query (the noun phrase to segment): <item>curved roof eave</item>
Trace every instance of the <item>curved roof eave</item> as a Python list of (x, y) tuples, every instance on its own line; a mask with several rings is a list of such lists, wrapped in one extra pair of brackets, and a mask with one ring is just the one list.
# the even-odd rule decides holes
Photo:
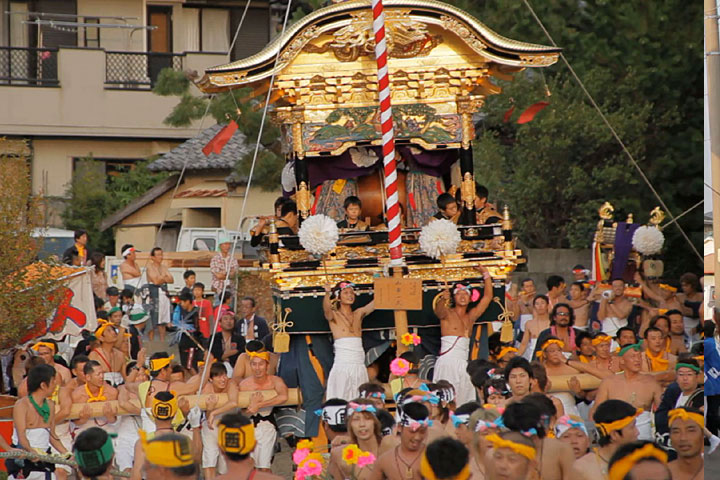
[[(276, 72), (285, 68), (306, 43), (318, 33), (310, 28), (318, 25), (322, 31), (329, 30), (346, 25), (351, 19), (349, 14), (370, 9), (370, 2), (366, 0), (354, 0), (331, 5), (315, 11), (288, 28), (284, 35), (277, 37), (258, 53), (246, 58), (207, 69), (203, 78), (197, 83), (200, 88), (208, 91), (229, 88), (235, 85), (248, 85), (265, 79)], [(416, 15), (426, 14), (429, 19), (437, 20), (442, 14), (452, 17), (462, 22), (476, 33), (488, 47), (481, 53), (498, 64), (519, 67), (547, 66), (555, 61), (536, 64), (519, 58), (519, 56), (556, 56), (561, 52), (560, 48), (522, 42), (501, 36), (470, 15), (458, 8), (436, 0), (384, 0), (385, 9), (408, 8)], [(307, 34), (308, 38), (301, 47), (273, 66), (278, 55), (278, 50), (284, 50), (301, 34)], [(235, 82), (223, 85), (215, 84), (209, 77), (214, 74), (229, 73), (239, 71)]]

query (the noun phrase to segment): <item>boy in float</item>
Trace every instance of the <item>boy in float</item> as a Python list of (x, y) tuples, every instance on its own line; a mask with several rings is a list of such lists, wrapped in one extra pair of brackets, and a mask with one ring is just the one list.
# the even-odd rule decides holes
[(334, 362), (327, 381), (326, 398), (341, 398), (349, 401), (356, 398), (359, 386), (368, 382), (369, 378), (365, 366), (365, 352), (362, 344), (361, 331), (363, 318), (374, 311), (374, 300), (362, 307), (353, 310), (352, 306), (357, 298), (351, 282), (341, 282), (331, 289), (329, 285), (325, 286), (326, 294), (323, 300), (323, 310), (326, 319), (329, 323), (334, 341)]
[(361, 220), (362, 212), (362, 202), (357, 196), (348, 196), (345, 200), (343, 205), (345, 212), (345, 219), (337, 223), (338, 228), (343, 231), (365, 231), (369, 229), (369, 227), (365, 222)]
[(458, 205), (454, 197), (448, 193), (442, 193), (437, 198), (438, 212), (434, 214), (431, 220), (436, 219), (444, 219), (452, 221), (453, 223), (457, 223), (459, 216), (459, 210)]

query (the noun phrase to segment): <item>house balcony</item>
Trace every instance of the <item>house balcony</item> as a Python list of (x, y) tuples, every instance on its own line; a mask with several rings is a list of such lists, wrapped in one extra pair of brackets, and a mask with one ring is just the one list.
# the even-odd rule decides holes
[(66, 47), (54, 48), (34, 48), (0, 47), (0, 104), (5, 112), (0, 118), (0, 135), (103, 137), (134, 138), (185, 139), (196, 135), (200, 126), (199, 122), (186, 128), (173, 128), (162, 123), (164, 119), (179, 101), (177, 97), (164, 97), (153, 94), (151, 90), (161, 70), (168, 67), (181, 71), (196, 71), (201, 74), (208, 67), (223, 63), (228, 59), (224, 54), (188, 52), (177, 54), (108, 51), (97, 49)]

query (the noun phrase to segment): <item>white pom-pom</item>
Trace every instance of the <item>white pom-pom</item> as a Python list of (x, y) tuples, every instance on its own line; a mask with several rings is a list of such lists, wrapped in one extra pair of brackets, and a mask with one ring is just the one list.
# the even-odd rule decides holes
[(422, 250), (429, 256), (435, 259), (439, 259), (443, 256), (456, 253), (461, 240), (461, 234), (454, 223), (445, 219), (433, 220), (422, 228), (419, 239), (419, 244)]
[(664, 243), (664, 235), (659, 229), (653, 226), (640, 226), (635, 232), (632, 240), (632, 244), (636, 251), (644, 255), (653, 255), (660, 252)]
[(323, 255), (334, 249), (339, 238), (339, 232), (335, 221), (331, 218), (323, 214), (319, 214), (308, 217), (302, 224), (298, 234), (300, 243), (305, 250), (316, 255)]

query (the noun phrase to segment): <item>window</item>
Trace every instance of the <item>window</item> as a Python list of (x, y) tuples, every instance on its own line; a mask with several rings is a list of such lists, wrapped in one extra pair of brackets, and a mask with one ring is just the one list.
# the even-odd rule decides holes
[[(100, 27), (85, 27), (84, 44), (85, 47), (100, 48)], [(91, 17), (85, 17), (84, 23), (100, 24), (99, 18)]]
[(109, 184), (112, 178), (119, 176), (128, 172), (134, 168), (135, 163), (142, 159), (126, 159), (90, 158), (74, 157), (74, 175), (84, 176), (89, 175), (88, 178), (95, 179), (104, 178), (105, 184)]

